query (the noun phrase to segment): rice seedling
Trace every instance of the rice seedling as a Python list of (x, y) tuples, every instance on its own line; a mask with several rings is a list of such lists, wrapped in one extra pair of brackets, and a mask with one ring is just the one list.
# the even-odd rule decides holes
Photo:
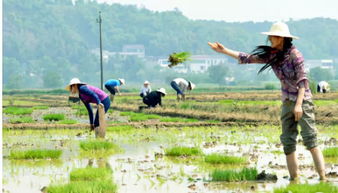
[(10, 164), (16, 167), (17, 166), (21, 167), (23, 166), (31, 168), (48, 167), (52, 167), (50, 166), (57, 167), (62, 167), (64, 162), (63, 161), (62, 159), (11, 159), (10, 162)]
[(71, 182), (67, 184), (63, 185), (53, 185), (48, 187), (47, 189), (47, 193), (116, 193), (117, 191), (117, 185), (111, 182), (107, 181), (97, 181), (93, 182), (87, 181), (77, 181), (75, 182)]
[(22, 150), (24, 151), (19, 150), (11, 151), (10, 154), (9, 158), (12, 159), (44, 159), (48, 158), (55, 159), (60, 158), (62, 151), (60, 150), (49, 150), (41, 149), (38, 149), (34, 150)]
[(209, 154), (211, 155), (206, 155), (204, 158), (205, 162), (212, 164), (242, 164), (248, 161), (247, 160), (247, 159), (243, 157), (228, 156), (219, 154)]
[(170, 156), (190, 156), (201, 155), (202, 153), (201, 149), (196, 147), (189, 147), (177, 146), (179, 147), (174, 147), (166, 149), (165, 150), (165, 155)]
[(34, 106), (33, 109), (36, 110), (47, 109), (50, 107), (46, 106)]
[(67, 120), (62, 120), (57, 123), (61, 124), (75, 124), (78, 122), (75, 120), (65, 119)]
[(20, 117), (12, 118), (8, 121), (11, 123), (32, 123), (35, 121), (31, 118), (33, 117), (23, 116), (25, 117)]
[(130, 125), (122, 125), (118, 126), (115, 126), (109, 127), (108, 126), (106, 130), (108, 131), (115, 132), (119, 132), (130, 131), (135, 129), (135, 127)]
[(47, 114), (43, 116), (43, 119), (46, 121), (57, 121), (64, 120), (65, 118), (64, 114)]
[(161, 118), (161, 116), (153, 114), (136, 113), (134, 112), (121, 112), (120, 115), (123, 116), (129, 116), (130, 120), (130, 121), (134, 121), (136, 122), (141, 121), (145, 121), (151, 119), (157, 119)]
[(317, 184), (290, 184), (289, 186), (281, 188), (278, 188), (274, 189), (274, 193), (291, 193), (289, 192), (296, 193), (320, 193), (318, 192), (325, 193), (334, 193), (338, 192), (338, 187), (332, 184), (326, 183), (321, 183)]
[(190, 118), (186, 118), (174, 117), (163, 117), (159, 119), (161, 123), (162, 122), (197, 122), (200, 120)]
[(182, 63), (188, 61), (191, 55), (189, 52), (185, 52), (175, 53), (175, 52), (170, 55), (169, 54), (168, 62), (171, 63), (167, 66), (169, 67), (170, 67), (170, 68), (179, 64), (180, 63)]
[(73, 181), (108, 181), (112, 180), (112, 172), (110, 169), (106, 168), (96, 168), (89, 167), (85, 168), (81, 168), (75, 169), (70, 172), (70, 180)]
[(258, 173), (256, 168), (244, 168), (239, 171), (235, 170), (214, 170), (211, 175), (212, 181), (226, 181), (230, 182), (237, 181), (243, 181), (256, 180), (256, 178)]
[(88, 115), (88, 111), (87, 111), (86, 107), (85, 107), (81, 105), (82, 106), (78, 105), (74, 105), (73, 104), (72, 109), (76, 109), (77, 110), (76, 113), (77, 116), (81, 116)]
[(80, 148), (85, 151), (90, 151), (105, 150), (109, 150), (118, 149), (119, 147), (115, 144), (107, 141), (97, 140), (93, 140), (91, 141), (84, 141), (80, 142)]
[(326, 157), (338, 157), (338, 147), (332, 147), (330, 148), (325, 148), (323, 151), (323, 155)]
[(26, 108), (12, 107), (8, 107), (6, 108), (5, 108), (3, 112), (6, 114), (21, 115), (31, 114), (33, 111), (33, 109), (31, 108)]

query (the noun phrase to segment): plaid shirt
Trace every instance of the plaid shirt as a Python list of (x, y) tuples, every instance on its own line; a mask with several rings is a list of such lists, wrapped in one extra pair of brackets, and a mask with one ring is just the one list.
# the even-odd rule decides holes
[[(284, 60), (278, 64), (272, 66), (273, 71), (281, 83), (282, 101), (289, 100), (296, 101), (298, 94), (298, 88), (305, 88), (304, 100), (309, 100), (312, 96), (311, 91), (309, 88), (309, 82), (306, 76), (304, 65), (304, 59), (301, 53), (293, 45), (287, 52)], [(239, 55), (239, 64), (258, 63), (267, 63), (269, 59), (264, 60), (255, 55), (246, 54), (241, 52)], [(274, 57), (276, 54), (272, 53), (270, 57)]]

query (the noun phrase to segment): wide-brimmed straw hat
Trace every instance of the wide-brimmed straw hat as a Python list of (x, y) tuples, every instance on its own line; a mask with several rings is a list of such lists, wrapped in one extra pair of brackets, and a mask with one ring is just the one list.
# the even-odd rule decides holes
[(72, 78), (74, 79), (71, 79), (69, 84), (64, 88), (69, 91), (70, 91), (70, 87), (75, 84), (87, 84), (82, 82), (77, 78)]
[(262, 34), (267, 35), (283, 37), (286, 37), (295, 39), (299, 39), (299, 37), (292, 35), (291, 35), (289, 30), (288, 25), (282, 22), (277, 22), (275, 23), (271, 26), (271, 27), (269, 32), (262, 32)]
[(121, 83), (121, 85), (125, 85), (125, 79), (120, 78), (118, 79)]
[(144, 84), (150, 84), (150, 82), (149, 81), (145, 81)]
[(167, 94), (165, 89), (163, 88), (161, 88), (156, 91), (159, 92), (165, 95)]
[(190, 81), (189, 82), (191, 90), (192, 90), (197, 86), (195, 84)]

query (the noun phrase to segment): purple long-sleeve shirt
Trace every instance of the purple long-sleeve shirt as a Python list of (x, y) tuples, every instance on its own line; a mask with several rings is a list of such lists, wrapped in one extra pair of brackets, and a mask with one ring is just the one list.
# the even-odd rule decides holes
[[(281, 83), (282, 101), (289, 100), (296, 101), (298, 94), (298, 88), (305, 88), (304, 100), (309, 100), (312, 96), (311, 91), (309, 87), (309, 82), (306, 76), (304, 65), (304, 59), (301, 53), (297, 50), (295, 46), (292, 46), (287, 52), (284, 60), (278, 64), (272, 66), (273, 71)], [(239, 64), (258, 63), (267, 63), (270, 58), (264, 59), (260, 58), (256, 55), (251, 55), (246, 53), (240, 52), (238, 62), (239, 60)], [(274, 57), (275, 54), (271, 54), (271, 57)]]
[(79, 97), (86, 107), (88, 112), (90, 123), (91, 124), (95, 123), (94, 122), (93, 115), (92, 107), (91, 109), (90, 103), (100, 104), (101, 102), (102, 101), (108, 97), (108, 96), (105, 92), (100, 89), (90, 85), (82, 85), (80, 86), (79, 87)]

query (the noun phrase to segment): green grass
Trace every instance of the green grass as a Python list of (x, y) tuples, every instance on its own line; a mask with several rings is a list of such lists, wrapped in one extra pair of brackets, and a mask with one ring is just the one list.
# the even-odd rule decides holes
[(75, 124), (78, 122), (76, 120), (72, 120), (68, 119), (66, 120), (62, 120), (57, 123), (61, 124)]
[(174, 147), (166, 149), (165, 150), (165, 155), (170, 156), (188, 156), (201, 155), (202, 153), (201, 149), (200, 149), (196, 147), (186, 147), (180, 146), (178, 147)]
[(50, 107), (46, 106), (34, 106), (33, 109), (35, 110), (44, 109), (48, 109)]
[(8, 121), (11, 123), (32, 123), (35, 121), (31, 118), (33, 117), (23, 116), (25, 117), (20, 117), (12, 118)]
[(123, 116), (129, 116), (130, 120), (131, 121), (135, 122), (144, 121), (151, 119), (160, 119), (161, 117), (160, 115), (152, 114), (139, 113), (131, 112), (121, 112), (120, 115)]
[(162, 122), (197, 122), (200, 120), (190, 118), (186, 118), (174, 117), (163, 117), (159, 119), (161, 123)]
[(247, 162), (246, 158), (241, 157), (229, 156), (217, 154), (209, 154), (211, 155), (206, 155), (204, 159), (205, 159), (205, 162), (213, 164), (241, 164)]
[(77, 116), (81, 116), (88, 115), (88, 112), (85, 106), (74, 105), (73, 107), (72, 105), (72, 109), (76, 109), (77, 110), (76, 113)]
[(64, 120), (65, 118), (64, 114), (47, 114), (43, 116), (43, 119), (46, 121), (57, 121)]
[(287, 187), (274, 189), (274, 193), (337, 193), (338, 191), (338, 187), (334, 185), (332, 185), (328, 183), (321, 183), (317, 184), (292, 184), (288, 186)]
[(107, 168), (96, 168), (88, 167), (86, 168), (80, 168), (72, 170), (70, 174), (70, 180), (73, 181), (110, 181), (112, 178), (112, 171)]
[(31, 108), (26, 108), (12, 107), (8, 107), (2, 111), (6, 114), (21, 115), (31, 114), (33, 111), (33, 109)]
[(331, 148), (325, 148), (323, 151), (323, 155), (326, 157), (338, 157), (338, 147), (333, 147)]
[(47, 193), (116, 193), (117, 191), (117, 185), (111, 182), (107, 181), (98, 181), (92, 182), (84, 181), (81, 181), (77, 182), (70, 182), (69, 184), (61, 185), (53, 185), (48, 187), (47, 189)]
[(242, 100), (244, 101), (240, 100), (234, 100), (229, 99), (225, 100), (219, 100), (218, 103), (228, 105), (236, 104), (237, 105), (281, 105), (281, 102), (279, 101), (273, 101), (265, 100), (267, 101), (263, 100), (265, 101), (260, 100), (254, 101), (252, 100), (248, 101)]
[(135, 129), (135, 127), (130, 125), (120, 125), (122, 126), (117, 126), (107, 127), (106, 131), (107, 130), (108, 131), (115, 132), (119, 132), (130, 131)]
[(239, 171), (235, 170), (217, 170), (213, 171), (211, 175), (212, 181), (226, 181), (230, 182), (237, 181), (243, 181), (256, 180), (257, 174), (258, 174), (257, 169), (253, 168), (243, 168), (243, 169)]
[(84, 141), (80, 142), (80, 148), (85, 151), (89, 151), (106, 150), (110, 150), (118, 148), (118, 146), (117, 145), (107, 141), (95, 140), (91, 140), (93, 141)]
[(44, 159), (49, 158), (56, 159), (61, 157), (62, 151), (60, 150), (50, 150), (38, 149), (36, 150), (32, 150), (18, 151), (20, 150), (11, 151), (10, 154), (9, 158), (12, 159)]

